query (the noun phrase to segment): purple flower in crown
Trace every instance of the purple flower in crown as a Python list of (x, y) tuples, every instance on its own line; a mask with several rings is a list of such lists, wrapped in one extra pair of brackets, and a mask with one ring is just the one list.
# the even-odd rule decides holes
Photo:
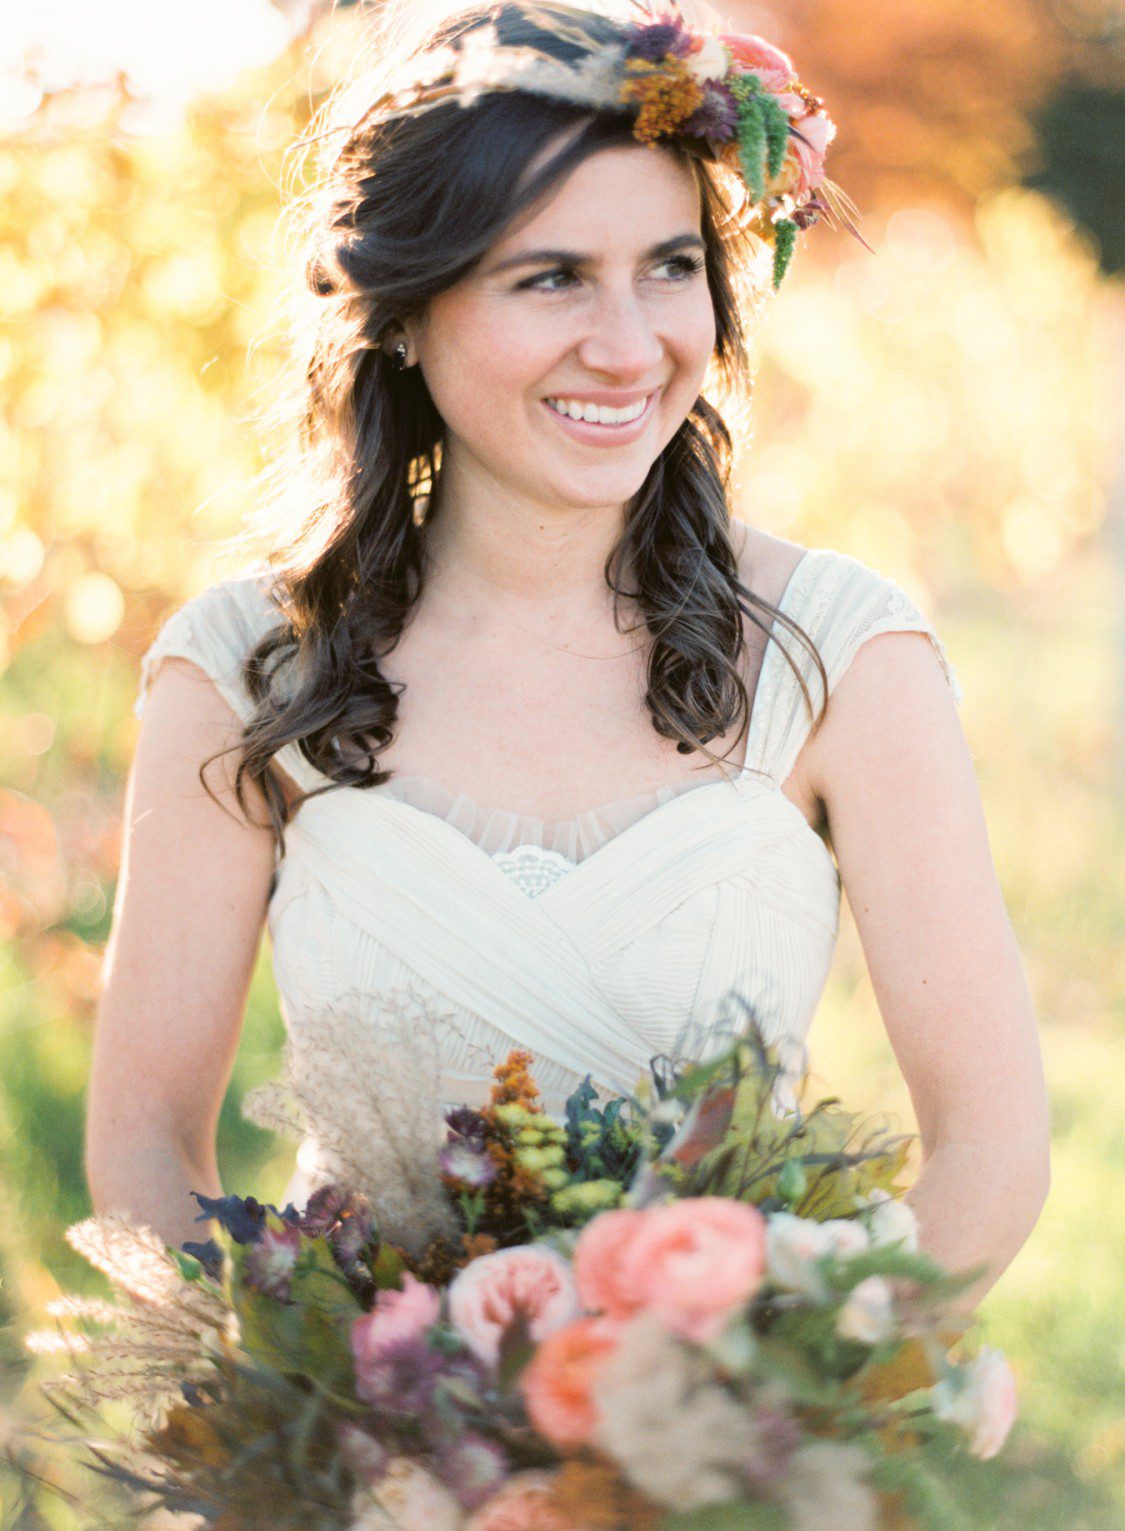
[(815, 195), (793, 211), (789, 215), (793, 222), (802, 230), (806, 229), (816, 223), (821, 215), (830, 212), (829, 205)]
[(658, 62), (667, 55), (682, 58), (691, 53), (693, 46), (692, 34), (674, 16), (666, 15), (652, 25), (632, 25), (628, 28), (629, 40), (625, 57), (642, 59), (651, 62)]
[(704, 87), (704, 101), (683, 124), (680, 130), (685, 135), (722, 141), (728, 141), (734, 138), (738, 124), (738, 106), (735, 97), (727, 86), (718, 81), (708, 81)]

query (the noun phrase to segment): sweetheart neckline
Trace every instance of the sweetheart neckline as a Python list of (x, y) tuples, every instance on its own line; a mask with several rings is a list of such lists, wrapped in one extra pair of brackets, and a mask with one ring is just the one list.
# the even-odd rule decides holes
[(577, 863), (573, 863), (569, 872), (542, 895), (530, 900), (497, 863), (492, 855), (446, 820), (403, 800), (370, 793), (361, 794), (375, 809), (387, 804), (392, 812), (402, 811), (420, 824), (436, 825), (439, 840), (444, 834), (450, 844), (466, 848), (463, 854), (490, 868), (505, 886), (534, 906), (550, 902), (550, 896), (560, 886), (582, 880), (583, 871), (597, 862), (599, 870), (616, 855), (623, 856), (627, 852), (615, 849), (666, 810), (680, 809), (683, 803), (713, 788), (734, 788), (742, 804), (754, 801), (756, 795), (744, 789), (756, 788), (770, 800), (779, 801), (783, 812), (793, 816), (794, 829), (815, 844), (832, 876), (838, 881), (839, 875), (834, 857), (823, 838), (811, 825), (799, 807), (774, 784), (753, 774), (741, 774), (733, 780), (710, 782), (673, 797), (644, 814)]
[[(777, 662), (781, 647), (773, 637), (779, 621), (775, 615), (769, 627), (765, 649), (755, 685), (741, 767), (733, 777), (706, 782), (681, 791), (650, 809), (572, 866), (576, 868), (587, 864), (636, 827), (682, 798), (689, 798), (709, 787), (736, 786), (760, 773), (748, 764), (759, 712), (758, 699), (762, 694), (771, 664)], [(441, 816), (379, 790), (347, 786), (335, 788), (331, 796), (343, 791), (356, 791), (369, 800), (396, 803), (401, 807), (442, 824), (487, 860), (493, 856)], [(810, 546), (804, 550), (792, 569), (776, 604), (776, 611), (785, 613), (799, 586), (813, 564), (815, 556), (832, 550)], [(306, 761), (296, 745), (292, 743), (283, 747), (275, 758), (281, 765), (281, 756), (292, 756), (295, 768), (289, 772), (300, 783), (303, 775), (315, 776), (318, 786), (330, 780)], [(834, 869), (836, 864), (823, 839), (798, 806), (781, 791), (782, 784), (768, 778), (770, 788), (796, 813), (805, 829), (823, 849)], [(627, 796), (596, 805), (569, 819), (556, 822), (568, 824), (618, 806), (632, 799)], [(474, 807), (490, 812), (507, 814), (516, 819), (536, 818), (533, 814), (517, 814), (508, 809), (489, 808), (474, 803)], [(433, 778), (423, 777), (451, 798), (465, 795), (452, 792)], [(421, 773), (399, 773), (399, 780)], [(521, 849), (518, 844), (507, 848), (509, 852)], [(643, 792), (630, 795), (634, 798), (649, 795)], [(659, 792), (661, 787), (648, 789), (653, 793)]]

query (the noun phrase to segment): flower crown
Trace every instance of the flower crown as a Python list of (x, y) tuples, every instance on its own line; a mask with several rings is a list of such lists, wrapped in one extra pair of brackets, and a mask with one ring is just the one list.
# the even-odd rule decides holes
[(484, 93), (521, 91), (634, 116), (634, 136), (645, 144), (672, 137), (688, 139), (695, 152), (739, 172), (752, 200), (751, 231), (773, 247), (772, 286), (777, 290), (789, 264), (798, 233), (832, 212), (865, 245), (850, 215), (857, 211), (844, 192), (824, 175), (824, 157), (837, 129), (818, 98), (799, 80), (788, 56), (763, 38), (749, 34), (710, 34), (691, 30), (674, 8), (656, 14), (643, 0), (631, 0), (640, 20), (624, 23), (622, 42), (593, 46), (588, 34), (547, 7), (530, 7), (533, 21), (576, 52), (578, 62), (567, 64), (537, 48), (501, 42), (494, 18), (414, 58), (408, 80), (370, 105), (361, 122), (379, 110), (389, 116), (414, 116), (450, 100), (469, 107)]

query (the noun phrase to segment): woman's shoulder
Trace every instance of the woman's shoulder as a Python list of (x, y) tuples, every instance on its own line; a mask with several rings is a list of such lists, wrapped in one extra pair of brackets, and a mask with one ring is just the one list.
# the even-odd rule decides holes
[(866, 610), (874, 620), (901, 618), (919, 625), (927, 625), (924, 608), (927, 598), (916, 600), (895, 578), (853, 554), (829, 546), (806, 546), (740, 522), (732, 522), (732, 537), (743, 583), (776, 605), (784, 596), (789, 614), (801, 619), (800, 606), (814, 621), (845, 625)]

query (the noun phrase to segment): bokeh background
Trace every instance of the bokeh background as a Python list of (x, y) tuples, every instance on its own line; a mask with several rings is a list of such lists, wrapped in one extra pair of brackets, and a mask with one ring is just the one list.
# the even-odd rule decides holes
[[(996, 864), (1038, 1010), (1053, 1110), (1053, 1190), (1032, 1238), (979, 1310), (984, 1339), (1006, 1349), (1019, 1380), (1023, 1413), (1007, 1449), (1028, 1469), (1014, 1498), (990, 1463), (976, 1468), (974, 1510), (981, 1526), (1102, 1529), (1125, 1520), (1120, 1296), (1123, 1267), (1122, 1160), (1125, 705), (1125, 550), (1122, 17), (1109, 0), (798, 0), (761, 4), (717, 5), (732, 28), (762, 32), (787, 49), (840, 126), (828, 170), (858, 204), (868, 249), (823, 223), (806, 236), (759, 335), (753, 428), (740, 447), (736, 513), (796, 542), (842, 548), (901, 582), (931, 615), (965, 686), (962, 718), (979, 774)], [(0, 1470), (0, 1524), (71, 1527), (98, 1502), (96, 1480), (28, 1442), (25, 1425), (46, 1415), (19, 1338), (60, 1290), (104, 1290), (63, 1234), (90, 1211), (82, 1170), (83, 1093), (119, 855), (124, 781), (135, 743), (138, 659), (169, 609), (235, 567), (228, 540), (252, 514), (270, 449), (260, 423), (288, 367), (283, 322), (290, 275), (278, 231), (289, 147), (352, 56), (369, 11), (306, 0), (12, 5), (0, 46), (0, 1434), (25, 1471)], [(858, 1110), (889, 1111), (915, 1131), (845, 899), (837, 960), (810, 1038), (814, 1073)], [(240, 1050), (218, 1131), (224, 1188), (269, 1199), (284, 1189), (292, 1152), (240, 1118), (242, 1094), (277, 1070), (282, 1034), (265, 933)]]

